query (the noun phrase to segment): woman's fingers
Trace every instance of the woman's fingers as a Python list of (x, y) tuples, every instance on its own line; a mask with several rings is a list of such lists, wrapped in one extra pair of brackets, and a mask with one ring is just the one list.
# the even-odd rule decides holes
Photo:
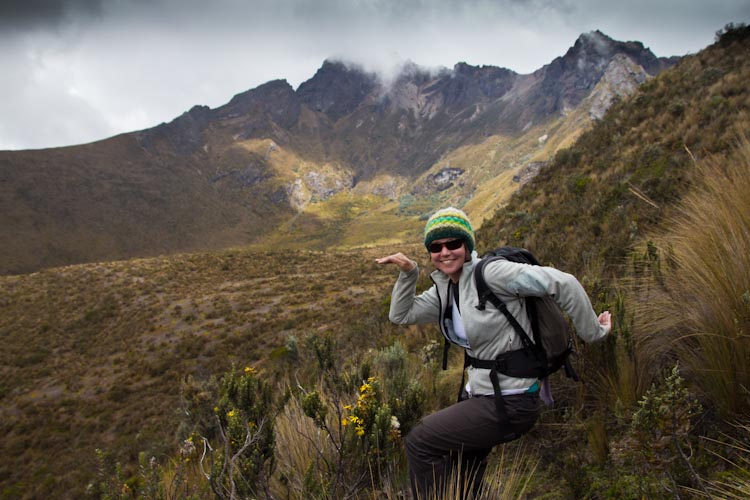
[(416, 262), (415, 262), (403, 254), (399, 252), (388, 256), (376, 259), (377, 264), (387, 264), (392, 263), (397, 265), (401, 270), (406, 272), (410, 271), (416, 267)]
[(601, 325), (611, 327), (611, 314), (609, 311), (605, 311), (599, 315), (598, 318), (599, 322)]

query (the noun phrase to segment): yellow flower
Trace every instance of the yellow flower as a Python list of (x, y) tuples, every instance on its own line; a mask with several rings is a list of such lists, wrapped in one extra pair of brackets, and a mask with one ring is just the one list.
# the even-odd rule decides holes
[(236, 411), (232, 410), (227, 413), (227, 417), (231, 418), (235, 416), (235, 412)]
[(247, 374), (253, 374), (255, 373), (255, 369), (252, 367), (245, 367), (244, 369), (244, 373)]
[(344, 408), (345, 410), (350, 411), (354, 408), (353, 407), (352, 405), (345, 405)]
[(349, 422), (348, 421), (346, 418), (343, 418), (341, 421), (341, 425), (345, 427), (346, 426), (347, 426)]
[(363, 436), (365, 433), (364, 429), (362, 426), (358, 426), (354, 429), (356, 429), (356, 435), (359, 436)]

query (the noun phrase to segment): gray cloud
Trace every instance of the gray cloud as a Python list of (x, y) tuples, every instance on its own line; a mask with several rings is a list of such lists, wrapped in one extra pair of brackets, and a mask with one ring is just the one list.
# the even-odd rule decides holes
[(6, 98), (0, 102), (0, 149), (56, 146), (91, 141), (169, 121), (197, 103), (215, 107), (225, 103), (235, 94), (277, 78), (285, 78), (295, 87), (313, 75), (327, 57), (347, 60), (387, 75), (408, 60), (425, 67), (452, 67), (456, 62), (501, 66), (522, 73), (532, 72), (565, 52), (580, 34), (597, 29), (618, 40), (639, 40), (660, 56), (681, 55), (702, 49), (713, 41), (714, 32), (729, 22), (747, 22), (748, 0), (709, 2), (702, 0), (479, 0), (157, 0), (21, 0), (14, 2), (0, 1), (0, 66), (4, 70), (0, 91)]
[(97, 16), (101, 14), (102, 8), (102, 0), (0, 0), (0, 30), (7, 31), (20, 31), (38, 28), (53, 28), (77, 18), (88, 16)]

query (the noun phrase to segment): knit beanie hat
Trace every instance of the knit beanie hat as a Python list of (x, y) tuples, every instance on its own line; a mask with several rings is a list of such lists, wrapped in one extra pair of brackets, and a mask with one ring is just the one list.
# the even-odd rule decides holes
[(435, 240), (446, 238), (460, 238), (464, 240), (470, 253), (474, 250), (475, 238), (474, 231), (467, 216), (462, 210), (453, 207), (450, 207), (436, 211), (427, 221), (424, 232), (425, 246), (428, 247)]

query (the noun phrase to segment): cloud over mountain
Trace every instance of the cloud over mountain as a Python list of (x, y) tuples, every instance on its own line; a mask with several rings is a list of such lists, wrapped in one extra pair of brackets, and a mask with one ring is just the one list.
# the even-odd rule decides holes
[(701, 1), (571, 2), (470, 0), (466, 2), (430, 1), (259, 0), (245, 1), (153, 0), (149, 1), (79, 0), (0, 1), (0, 63), (13, 78), (0, 80), (0, 93), (13, 97), (0, 103), (0, 150), (60, 146), (97, 140), (111, 135), (149, 127), (168, 120), (197, 103), (216, 107), (226, 102), (227, 96), (277, 78), (285, 78), (295, 87), (310, 76), (325, 58), (340, 58), (355, 61), (372, 71), (384, 71), (411, 60), (423, 67), (451, 66), (460, 61), (473, 65), (492, 65), (523, 73), (531, 72), (560, 54), (578, 34), (598, 29), (620, 40), (640, 40), (658, 56), (680, 55), (706, 47), (712, 40), (714, 32), (728, 22), (738, 22), (747, 17), (745, 0), (727, 0), (711, 6)]

